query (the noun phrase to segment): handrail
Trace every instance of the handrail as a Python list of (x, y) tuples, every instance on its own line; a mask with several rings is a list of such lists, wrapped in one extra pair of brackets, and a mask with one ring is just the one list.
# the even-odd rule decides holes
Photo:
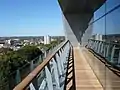
[(32, 81), (32, 80), (36, 78), (36, 77), (44, 68), (49, 62), (51, 59), (52, 61), (52, 59), (57, 52), (58, 54), (58, 51), (66, 45), (69, 41), (68, 39), (67, 41), (66, 41), (57, 49), (50, 55), (48, 55), (48, 57), (44, 60), (43, 61), (40, 65), (35, 68), (27, 77), (16, 86), (13, 90), (26, 90), (24, 89), (28, 87), (28, 86)]
[(115, 45), (120, 45), (119, 43), (111, 42), (102, 41), (93, 39), (88, 39), (89, 42), (89, 40), (93, 41), (97, 41), (108, 44)]

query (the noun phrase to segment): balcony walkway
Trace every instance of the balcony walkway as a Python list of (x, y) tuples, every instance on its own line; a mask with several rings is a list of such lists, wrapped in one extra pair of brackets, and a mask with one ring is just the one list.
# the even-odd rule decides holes
[(83, 56), (86, 54), (83, 55), (82, 51), (83, 50), (78, 47), (74, 47), (73, 50), (74, 48), (74, 62), (75, 66), (74, 64), (75, 68), (75, 76), (76, 86), (76, 90), (103, 90), (103, 87), (102, 86), (95, 75), (93, 71), (89, 65), (85, 57)]
[[(101, 63), (100, 60), (96, 60), (93, 54), (89, 52), (86, 48), (78, 46), (79, 47), (73, 47), (69, 41), (66, 41), (57, 49), (51, 54), (47, 56), (43, 62), (39, 65), (24, 79), (16, 86), (15, 87), (13, 90), (51, 90), (103, 90), (103, 86), (104, 87), (100, 82), (102, 82), (96, 77), (99, 75), (96, 75), (95, 71), (97, 71), (101, 78), (103, 78), (100, 80), (104, 80), (105, 78), (104, 72), (105, 68), (104, 64)], [(93, 71), (93, 66), (96, 67), (96, 70), (94, 70)], [(43, 73), (43, 71), (45, 76), (43, 77), (42, 77)], [(40, 82), (37, 81), (41, 80), (40, 81)], [(100, 67), (101, 69), (98, 68)], [(112, 84), (111, 86), (113, 86)], [(109, 88), (108, 90), (110, 90)], [(98, 65), (100, 66), (97, 66)], [(42, 81), (41, 79), (42, 78)]]

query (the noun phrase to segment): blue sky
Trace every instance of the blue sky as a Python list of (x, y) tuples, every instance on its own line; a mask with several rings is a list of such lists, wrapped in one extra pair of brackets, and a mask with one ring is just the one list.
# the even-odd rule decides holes
[(33, 36), (50, 35), (64, 35), (62, 20), (62, 17), (59, 5), (58, 4), (57, 0), (0, 0), (0, 36)]

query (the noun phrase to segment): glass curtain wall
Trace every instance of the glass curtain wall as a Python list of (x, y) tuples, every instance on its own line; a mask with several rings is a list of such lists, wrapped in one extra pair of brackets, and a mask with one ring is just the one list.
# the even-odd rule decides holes
[(94, 14), (94, 21), (90, 23), (88, 28), (92, 26), (93, 30), (91, 38), (88, 40), (88, 44), (87, 47), (95, 53), (97, 57), (97, 59), (91, 59), (93, 60), (89, 62), (97, 77), (104, 89), (105, 90), (120, 90), (120, 0), (107, 0)]

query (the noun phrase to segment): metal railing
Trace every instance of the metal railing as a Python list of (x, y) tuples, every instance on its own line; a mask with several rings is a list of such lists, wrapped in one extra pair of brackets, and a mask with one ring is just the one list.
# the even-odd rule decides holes
[(104, 60), (106, 61), (102, 61), (106, 63), (104, 64), (109, 64), (109, 66), (113, 67), (119, 70), (120, 70), (120, 43), (111, 42), (103, 41), (102, 41), (90, 39), (89, 38), (87, 48), (91, 49), (92, 50), (96, 53), (106, 59)]
[(32, 71), (25, 79), (16, 86), (15, 86), (14, 90), (63, 90), (64, 88), (66, 74), (67, 68), (68, 58), (70, 54), (70, 50), (72, 49), (72, 46), (69, 41), (65, 41), (67, 42), (62, 43), (62, 45), (60, 45), (60, 47), (56, 49), (53, 53), (48, 55), (44, 61), (43, 59), (43, 62)]

